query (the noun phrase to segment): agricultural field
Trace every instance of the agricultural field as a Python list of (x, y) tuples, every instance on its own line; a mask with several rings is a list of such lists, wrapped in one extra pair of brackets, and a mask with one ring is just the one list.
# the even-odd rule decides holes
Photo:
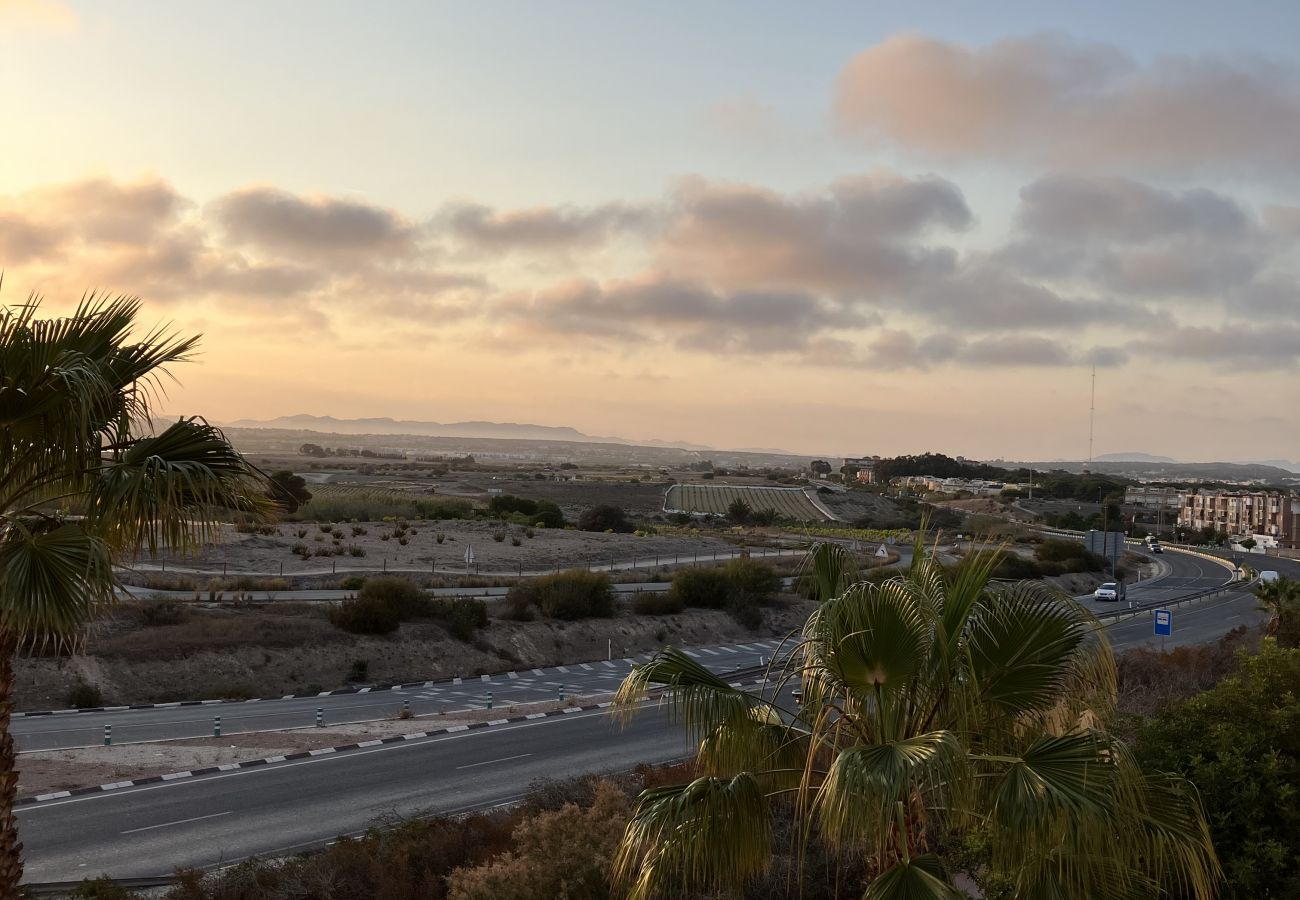
[(672, 485), (667, 494), (665, 504), (667, 510), (701, 514), (726, 515), (729, 505), (738, 500), (744, 500), (754, 511), (773, 510), (782, 518), (797, 521), (830, 521), (829, 517), (816, 507), (801, 489), (759, 486), (682, 484)]

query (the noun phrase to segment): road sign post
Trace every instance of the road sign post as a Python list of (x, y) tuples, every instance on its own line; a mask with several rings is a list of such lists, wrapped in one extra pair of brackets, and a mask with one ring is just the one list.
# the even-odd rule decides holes
[(1172, 635), (1172, 611), (1165, 609), (1158, 609), (1154, 611), (1154, 635), (1161, 637), (1161, 648), (1163, 653), (1165, 648), (1165, 638)]

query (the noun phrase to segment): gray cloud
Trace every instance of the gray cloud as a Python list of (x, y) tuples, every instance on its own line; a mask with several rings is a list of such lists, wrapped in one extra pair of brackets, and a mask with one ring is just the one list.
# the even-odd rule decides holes
[(624, 232), (641, 233), (647, 231), (655, 219), (651, 210), (616, 203), (590, 208), (567, 206), (498, 211), (482, 204), (458, 203), (450, 205), (434, 218), (435, 229), (445, 229), (460, 242), (482, 253), (504, 253), (514, 251), (559, 251), (597, 246)]
[(759, 353), (796, 352), (814, 338), (835, 330), (866, 327), (877, 321), (876, 317), (804, 294), (773, 291), (744, 291), (726, 294), (677, 280), (651, 278), (603, 285), (588, 281), (569, 282), (528, 297), (506, 297), (493, 305), (493, 314), (552, 333), (609, 337), (630, 341), (666, 341), (687, 349)]
[(692, 179), (682, 182), (672, 197), (667, 223), (658, 250), (658, 266), (672, 275), (702, 281), (726, 291), (761, 285), (773, 289), (821, 291), (839, 296), (876, 297), (916, 279), (953, 270), (957, 254), (949, 247), (925, 245), (924, 241), (930, 230), (964, 230), (973, 218), (958, 187), (939, 178), (912, 179), (883, 175), (841, 179), (821, 192), (792, 197), (749, 185), (721, 184)]
[(336, 254), (398, 256), (408, 255), (414, 248), (415, 228), (392, 210), (351, 200), (326, 197), (306, 198), (273, 188), (255, 186), (225, 195), (214, 204), (214, 214), (224, 227), (228, 240), (237, 244), (254, 246), (276, 252), (306, 255), (332, 255)]
[(1131, 343), (1129, 348), (1133, 353), (1193, 362), (1230, 371), (1275, 371), (1279, 369), (1295, 369), (1300, 362), (1300, 327), (1292, 322), (1264, 324), (1247, 323), (1215, 326), (1171, 326)]
[(1300, 78), (1293, 67), (1245, 57), (1165, 57), (1143, 65), (1110, 45), (1080, 43), (1053, 35), (1006, 40), (975, 48), (914, 35), (893, 37), (857, 55), (840, 73), (835, 104), (836, 121), (843, 132), (868, 141), (898, 144), (945, 159), (976, 158), (1019, 160), (1081, 168), (1201, 169), (1207, 167), (1290, 173), (1300, 161)]
[(1146, 297), (1216, 297), (1259, 276), (1279, 247), (1276, 237), (1263, 228), (1254, 214), (1226, 195), (1201, 189), (1178, 192), (1154, 188), (1125, 178), (1054, 176), (1038, 180), (1022, 189), (1017, 236), (998, 254), (1002, 263), (1041, 278), (1085, 278), (1103, 291)]

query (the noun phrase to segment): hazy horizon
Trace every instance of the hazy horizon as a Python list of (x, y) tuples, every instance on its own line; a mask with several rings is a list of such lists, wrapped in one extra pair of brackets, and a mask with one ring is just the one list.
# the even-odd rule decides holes
[(200, 364), (182, 367), (163, 408), (225, 421), (299, 414), (569, 426), (587, 434), (817, 453), (943, 452), (975, 458), (1070, 460), (1087, 457), (1091, 367), (1097, 370), (1094, 454), (1137, 451), (1184, 460), (1296, 458), (1300, 390), (1300, 57), (1294, 47), (1300, 9), (1280, 2), (1057, 5), (1014, 1), (989, 10), (951, 1), (891, 11), (838, 2), (809, 11), (775, 3), (717, 3), (701, 9), (551, 3), (486, 6), (398, 2), (375, 9), (344, 3), (186, 5), (0, 0), (0, 104), (12, 137), (0, 150), (0, 304), (44, 294), (50, 312), (65, 311), (89, 288), (142, 296), (145, 319), (205, 333)]

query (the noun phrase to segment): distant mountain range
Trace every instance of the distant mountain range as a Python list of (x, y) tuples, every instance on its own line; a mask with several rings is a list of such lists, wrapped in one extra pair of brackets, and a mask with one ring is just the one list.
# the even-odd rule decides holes
[(1104, 454), (1094, 457), (1095, 461), (1104, 462), (1133, 462), (1156, 463), (1173, 463), (1177, 461), (1170, 457), (1154, 455), (1141, 452), (1121, 452)]
[[(336, 434), (371, 435), (389, 434), (476, 439), (506, 439), (614, 444), (711, 452), (717, 448), (682, 441), (634, 440), (617, 437), (587, 435), (569, 426), (549, 426), (521, 423), (503, 423), (480, 421), (446, 423), (412, 420), (397, 420), (388, 417), (348, 419), (304, 414), (296, 414), (265, 420), (244, 419), (223, 423), (231, 427), (305, 430)], [(766, 450), (760, 452), (784, 454), (788, 451)]]

